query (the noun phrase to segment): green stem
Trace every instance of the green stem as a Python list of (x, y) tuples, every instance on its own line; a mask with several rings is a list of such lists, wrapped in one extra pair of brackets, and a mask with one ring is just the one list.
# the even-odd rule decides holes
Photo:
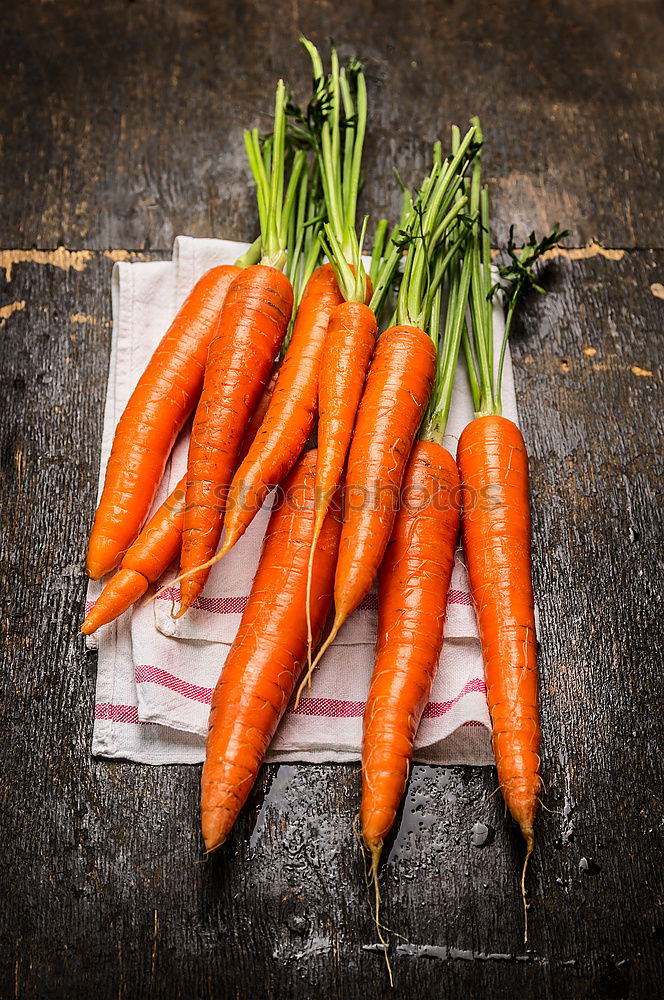
[(265, 200), (265, 193), (267, 186), (267, 178), (263, 159), (260, 148), (258, 129), (246, 130), (244, 134), (245, 147), (250, 167), (256, 186), (256, 194), (259, 217), (259, 224), (262, 236), (267, 232), (268, 224), (267, 220), (268, 214), (268, 207)]
[(287, 247), (290, 218), (296, 201), (300, 176), (306, 162), (306, 155), (301, 151), (295, 154), (289, 182), (284, 196), (285, 172), (285, 147), (287, 94), (284, 82), (279, 80), (276, 91), (273, 130), (271, 138), (264, 143), (262, 151), (257, 128), (245, 133), (245, 145), (250, 166), (255, 182), (261, 232), (262, 263), (283, 270), (287, 263)]
[(470, 301), (474, 340), (478, 363), (478, 371), (481, 394), (480, 414), (486, 414), (493, 412), (492, 370), (490, 365), (488, 340), (493, 330), (487, 331), (486, 327), (483, 295), (484, 289), (476, 222), (474, 229), (470, 251), (472, 264), (471, 293)]
[(435, 265), (432, 279), (424, 309), (425, 315), (430, 310), (433, 296), (441, 285), (447, 270), (452, 261), (457, 257), (461, 248), (467, 240), (468, 236), (466, 231), (462, 230), (446, 252)]
[(242, 268), (245, 268), (258, 263), (261, 256), (261, 238), (259, 235), (244, 253), (237, 258), (235, 265)]
[(348, 187), (348, 197), (346, 205), (346, 222), (349, 227), (354, 227), (355, 223), (358, 197), (361, 185), (361, 163), (366, 130), (367, 110), (367, 100), (366, 85), (363, 73), (358, 71), (357, 76), (356, 111), (355, 109), (356, 121), (354, 131), (353, 150), (350, 181)]
[[(481, 229), (484, 223), (488, 221), (488, 199), (482, 195), (481, 184), (481, 159), (479, 153), (474, 164), (470, 189), (470, 203), (471, 211), (475, 217), (469, 251), (472, 263), (470, 303), (473, 331), (473, 338), (477, 360), (477, 372), (480, 389), (480, 404), (478, 414), (490, 413), (494, 412), (493, 386), (493, 338), (491, 306), (487, 299), (487, 290), (485, 264), (482, 260), (481, 248), (486, 250), (486, 242), (482, 237)], [(477, 135), (482, 136), (479, 122), (475, 120)]]
[(510, 302), (505, 322), (505, 328), (501, 346), (498, 369), (496, 387), (496, 404), (498, 412), (502, 412), (502, 383), (504, 363), (509, 336), (512, 321), (518, 298), (514, 297)]
[(491, 267), (490, 227), (488, 193), (486, 186), (480, 193), (480, 218), (483, 285), (482, 287), (485, 328), (487, 332), (487, 348), (489, 368), (492, 380), (492, 398), (496, 400), (495, 384), (493, 384), (494, 368), (493, 314), (491, 298), (491, 290), (492, 284)]
[[(442, 304), (442, 286), (441, 284), (433, 295), (429, 326), (429, 334), (433, 343), (437, 353), (439, 349), (440, 333), (440, 320)], [(435, 377), (438, 382), (438, 370)], [(437, 387), (434, 384), (434, 395)]]
[[(321, 245), (333, 268), (340, 289), (346, 301), (358, 301), (354, 298), (355, 282), (355, 276), (353, 270), (344, 253), (333, 226), (326, 222), (324, 229), (325, 237), (321, 234), (320, 239)], [(365, 301), (363, 295), (361, 301)]]
[(376, 228), (370, 266), (370, 279), (373, 287), (377, 282), (380, 268), (383, 256), (389, 224), (387, 219), (381, 219)]
[(278, 246), (286, 248), (288, 227), (298, 196), (301, 178), (304, 173), (306, 179), (306, 154), (302, 151), (297, 151), (294, 157), (286, 196), (283, 202), (283, 208), (280, 207), (280, 214), (282, 218), (278, 235)]
[(308, 172), (305, 168), (301, 173), (297, 193), (297, 211), (291, 211), (286, 249), (287, 249), (287, 264), (285, 272), (289, 278), (295, 292), (298, 286), (298, 273), (302, 251), (305, 239), (305, 226), (309, 196), (309, 179)]
[(408, 280), (403, 282), (399, 297), (398, 312), (401, 322), (409, 322), (419, 326), (426, 322), (427, 317), (421, 313), (426, 300), (423, 289), (431, 284), (430, 263), (435, 247), (439, 244), (449, 223), (460, 211), (462, 206), (459, 202), (451, 211), (449, 218), (446, 212), (459, 187), (465, 166), (465, 157), (475, 132), (474, 124), (465, 135), (452, 159), (444, 162), (439, 177), (427, 189), (427, 202), (424, 214), (420, 220), (420, 238), (416, 247)]
[(354, 299), (355, 301), (364, 303), (366, 299), (367, 288), (366, 281), (366, 273), (363, 266), (362, 255), (363, 248), (369, 217), (365, 215), (355, 249), (354, 274), (355, 280)]
[[(361, 160), (366, 129), (367, 109), (366, 85), (361, 68), (353, 61), (346, 67), (340, 69), (337, 51), (331, 48), (331, 74), (323, 84), (317, 114), (324, 116), (321, 123), (317, 118), (312, 129), (312, 142), (317, 152), (329, 225), (334, 232), (335, 240), (334, 246), (339, 246), (346, 262), (351, 264), (355, 261), (358, 242), (356, 230), (357, 201), (361, 182)], [(316, 79), (322, 79), (322, 61), (316, 48), (308, 39), (301, 40), (311, 59)]]
[(442, 444), (450, 409), (452, 392), (459, 350), (465, 318), (465, 313), (470, 285), (472, 265), (467, 253), (461, 266), (457, 287), (455, 282), (454, 294), (449, 302), (441, 363), (441, 375), (436, 399), (430, 419), (424, 432), (424, 437)]
[(481, 401), (480, 387), (477, 374), (477, 364), (473, 352), (472, 344), (467, 324), (464, 319), (462, 334), (462, 342), (464, 354), (473, 404), (473, 409), (475, 413), (480, 409)]
[(402, 250), (395, 243), (391, 242), (389, 251), (383, 260), (375, 282), (372, 278), (373, 290), (369, 305), (378, 321), (380, 318), (402, 256)]

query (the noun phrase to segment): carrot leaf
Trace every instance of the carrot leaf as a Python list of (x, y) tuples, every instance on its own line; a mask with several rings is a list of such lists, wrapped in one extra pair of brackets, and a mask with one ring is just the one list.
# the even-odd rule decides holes
[(498, 269), (499, 281), (492, 285), (489, 292), (490, 300), (500, 289), (507, 304), (507, 310), (504, 333), (501, 346), (497, 376), (496, 395), (497, 405), (501, 405), (502, 378), (507, 345), (513, 317), (518, 302), (532, 290), (543, 295), (547, 291), (538, 283), (535, 268), (536, 262), (553, 249), (568, 235), (568, 230), (560, 230), (559, 223), (555, 223), (551, 232), (538, 241), (533, 231), (526, 242), (520, 249), (516, 247), (513, 236), (514, 226), (510, 227), (507, 251), (510, 258), (510, 263)]
[(272, 135), (261, 141), (257, 128), (244, 133), (246, 151), (256, 187), (261, 237), (261, 259), (263, 263), (283, 270), (287, 263), (287, 244), (290, 218), (296, 205), (301, 174), (305, 168), (306, 154), (303, 150), (297, 150), (292, 158), (289, 182), (285, 183), (286, 163), (286, 112), (288, 97), (284, 81), (279, 80), (276, 91), (273, 128)]
[[(363, 182), (361, 165), (367, 118), (367, 93), (361, 63), (353, 58), (344, 66), (340, 66), (336, 49), (331, 47), (331, 73), (325, 77), (321, 57), (315, 45), (303, 37), (301, 41), (311, 59), (314, 76), (313, 94), (305, 113), (296, 106), (290, 106), (294, 123), (292, 134), (296, 143), (306, 143), (316, 151), (328, 221), (325, 240), (327, 248), (341, 255), (346, 265), (352, 267), (357, 257), (358, 237), (356, 229), (357, 201)], [(359, 301), (364, 301), (365, 291), (358, 274), (356, 281), (344, 280), (342, 287), (354, 288)], [(339, 274), (347, 274), (345, 267), (338, 261)]]

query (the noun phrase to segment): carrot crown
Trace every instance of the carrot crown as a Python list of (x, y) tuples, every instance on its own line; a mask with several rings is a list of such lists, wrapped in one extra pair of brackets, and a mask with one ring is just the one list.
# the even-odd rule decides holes
[(246, 151), (256, 186), (261, 235), (261, 262), (283, 271), (287, 262), (287, 243), (289, 224), (295, 206), (301, 174), (305, 170), (306, 154), (298, 149), (293, 156), (289, 180), (284, 196), (285, 178), (285, 143), (287, 94), (284, 82), (279, 80), (276, 93), (273, 130), (271, 135), (262, 141), (256, 128), (244, 133)]
[[(466, 252), (470, 259), (470, 308), (472, 332), (463, 324), (463, 344), (476, 416), (500, 414), (502, 410), (502, 379), (508, 339), (515, 309), (522, 296), (530, 289), (543, 293), (544, 289), (536, 282), (534, 267), (536, 261), (567, 235), (567, 231), (560, 231), (557, 222), (551, 233), (538, 242), (532, 232), (527, 243), (517, 251), (513, 241), (513, 227), (510, 231), (508, 250), (511, 264), (499, 269), (499, 281), (494, 283), (491, 262), (490, 227), (488, 190), (481, 183), (481, 159), (478, 153), (474, 166), (470, 187), (470, 205), (473, 219)], [(493, 325), (493, 298), (497, 291), (502, 292), (507, 309), (504, 336), (496, 359), (494, 348)], [(482, 136), (479, 119), (475, 118), (474, 123), (478, 137)]]

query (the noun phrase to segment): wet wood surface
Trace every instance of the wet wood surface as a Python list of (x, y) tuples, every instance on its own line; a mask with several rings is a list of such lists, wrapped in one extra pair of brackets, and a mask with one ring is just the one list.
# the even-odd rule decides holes
[[(0, 583), (2, 590), (2, 906), (0, 916), (0, 995), (22, 997), (356, 997), (389, 995), (351, 825), (359, 803), (359, 767), (286, 765), (265, 768), (227, 848), (204, 863), (197, 826), (198, 767), (152, 768), (90, 759), (95, 662), (77, 633), (85, 591), (83, 556), (94, 504), (110, 339), (110, 274), (114, 258), (166, 259), (175, 233), (250, 238), (256, 220), (239, 136), (269, 105), (273, 80), (282, 73), (303, 93), (309, 73), (297, 45), (297, 28), (366, 57), (373, 102), (364, 204), (370, 212), (396, 209), (391, 164), (417, 175), (424, 167), (428, 145), (448, 120), (483, 115), (497, 245), (515, 220), (522, 234), (559, 220), (572, 231), (568, 251), (549, 260), (544, 279), (550, 294), (527, 303), (514, 334), (515, 377), (532, 471), (536, 589), (540, 612), (545, 811), (529, 880), (531, 940), (524, 950), (517, 874), (522, 848), (501, 807), (492, 768), (416, 768), (381, 880), (385, 923), (404, 936), (394, 940), (395, 997), (649, 998), (659, 995), (664, 975), (662, 731), (662, 331), (664, 320), (661, 58), (664, 24), (657, 2), (440, 4), (143, 2), (13, 4), (0, 21), (3, 99), (0, 105), (0, 336), (2, 504)], [(472, 846), (470, 833), (478, 820), (495, 832), (483, 849)]]

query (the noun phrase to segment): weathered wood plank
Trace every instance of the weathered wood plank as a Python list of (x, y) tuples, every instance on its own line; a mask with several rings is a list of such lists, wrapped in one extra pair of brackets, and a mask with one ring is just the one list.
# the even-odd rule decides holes
[(99, 7), (82, 0), (30, 1), (6, 5), (0, 27), (3, 97), (0, 107), (0, 246), (169, 248), (176, 233), (249, 238), (255, 230), (253, 197), (240, 132), (270, 110), (275, 78), (282, 73), (302, 97), (309, 84), (308, 64), (296, 40), (300, 29), (322, 43), (332, 35), (345, 55), (356, 52), (366, 59), (372, 107), (366, 162), (368, 182), (364, 205), (367, 212), (396, 214), (399, 199), (391, 172), (395, 164), (415, 183), (425, 170), (430, 143), (453, 121), (463, 124), (473, 112), (482, 115), (488, 139), (486, 163), (493, 200), (494, 239), (503, 242), (512, 221), (522, 236), (532, 228), (545, 229), (558, 220), (571, 230), (571, 245), (582, 245), (594, 237), (612, 247), (661, 247), (664, 188), (662, 174), (664, 17), (658, 0), (572, 2), (502, 0), (480, 7), (474, 1), (305, 4), (295, 0), (243, 3), (109, 0)]
[[(376, 941), (351, 824), (358, 806), (359, 774), (356, 766), (283, 766), (266, 768), (227, 848), (204, 864), (197, 829), (197, 767), (150, 768), (89, 760), (95, 663), (76, 634), (84, 593), (83, 554), (94, 502), (110, 331), (109, 258), (94, 252), (77, 269), (33, 261), (15, 262), (10, 282), (0, 282), (1, 459), (5, 499), (0, 554), (3, 659), (1, 715), (6, 747), (1, 818), (4, 905), (0, 918), (0, 995), (26, 997), (361, 997), (388, 995), (382, 956), (363, 947)], [(395, 955), (396, 996), (584, 998), (656, 997), (663, 975), (661, 721), (659, 686), (662, 639), (661, 586), (661, 333), (664, 303), (649, 287), (664, 280), (664, 253), (625, 253), (620, 260), (555, 258), (547, 276), (551, 294), (528, 304), (516, 333), (514, 353), (525, 433), (532, 457), (536, 583), (540, 610), (546, 804), (556, 812), (543, 814), (531, 875), (531, 951), (527, 963), (499, 957), (523, 954), (518, 879), (521, 846), (501, 807), (490, 769), (417, 767), (382, 880), (385, 922), (414, 945), (431, 945), (430, 958), (403, 950)], [(471, 828), (478, 819), (496, 829), (495, 841), (480, 851), (470, 845)], [(595, 876), (579, 871), (581, 858), (592, 858), (600, 870)]]

